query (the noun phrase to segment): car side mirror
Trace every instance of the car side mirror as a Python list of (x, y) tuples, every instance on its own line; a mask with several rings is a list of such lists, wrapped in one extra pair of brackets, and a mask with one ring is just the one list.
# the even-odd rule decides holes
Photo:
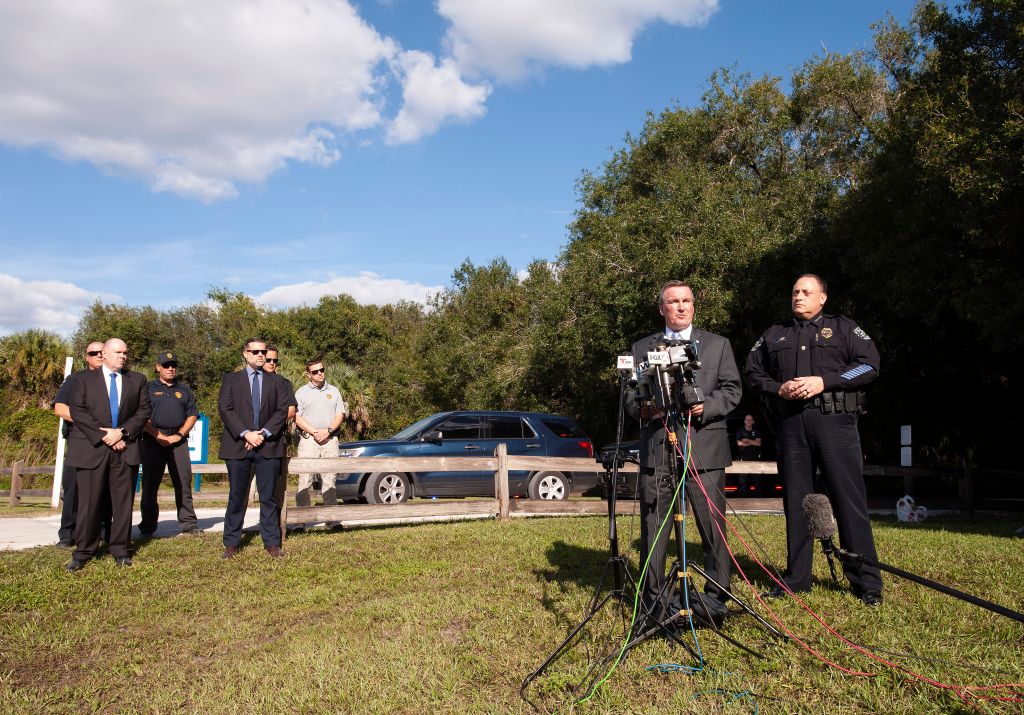
[(433, 429), (435, 430), (429, 430), (422, 435), (421, 441), (425, 441), (429, 442), (440, 443), (443, 441), (443, 433), (439, 430)]

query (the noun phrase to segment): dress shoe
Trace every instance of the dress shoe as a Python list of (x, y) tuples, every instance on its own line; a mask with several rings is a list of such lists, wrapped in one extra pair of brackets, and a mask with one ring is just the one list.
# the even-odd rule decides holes
[(278, 558), (284, 557), (285, 553), (281, 547), (276, 545), (268, 546), (265, 550), (271, 557)]
[(74, 542), (61, 540), (56, 543), (57, 548), (63, 548), (68, 549), (75, 548), (76, 544)]
[(226, 546), (222, 556), (223, 559), (229, 559), (233, 558), (238, 555), (240, 549), (236, 546)]
[(866, 590), (859, 597), (864, 604), (871, 607), (875, 607), (881, 605), (883, 601), (883, 597), (881, 592), (876, 590)]
[(790, 595), (790, 593), (805, 593), (810, 589), (791, 589), (788, 591), (781, 586), (775, 585), (770, 589), (761, 593), (761, 598), (767, 600), (784, 598)]
[(70, 573), (71, 572), (75, 572), (81, 570), (86, 565), (86, 561), (76, 559), (72, 559), (66, 566), (66, 570)]
[(133, 563), (132, 558), (128, 556), (122, 557), (116, 557), (114, 560), (116, 566), (121, 567), (131, 567)]

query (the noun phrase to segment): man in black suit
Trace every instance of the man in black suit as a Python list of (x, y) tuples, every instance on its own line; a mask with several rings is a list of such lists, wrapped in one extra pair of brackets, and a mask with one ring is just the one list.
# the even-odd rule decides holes
[(263, 371), (267, 353), (267, 342), (259, 338), (251, 338), (244, 344), (242, 353), (247, 367), (243, 370), (225, 374), (220, 392), (218, 408), (224, 426), (219, 455), (227, 464), (229, 483), (229, 498), (225, 519), (223, 543), (226, 547), (222, 558), (232, 558), (238, 553), (251, 480), (254, 471), (260, 502), (260, 529), (265, 549), (273, 557), (281, 557), (280, 503), (276, 495), (276, 485), (286, 448), (285, 431), (289, 403), (292, 396), (286, 381), (279, 375)]
[[(705, 572), (727, 590), (731, 573), (731, 561), (724, 535), (727, 529), (723, 517), (726, 505), (724, 493), (724, 468), (732, 463), (725, 418), (739, 403), (742, 390), (740, 377), (729, 341), (725, 338), (693, 326), (694, 300), (691, 288), (682, 281), (671, 280), (659, 292), (659, 312), (664, 317), (665, 329), (635, 342), (632, 349), (635, 364), (643, 369), (648, 363), (648, 353), (672, 340), (693, 340), (703, 368), (695, 371), (696, 384), (704, 396), (704, 403), (691, 406), (690, 466), (698, 471), (703, 490), (688, 473), (686, 479), (686, 495), (691, 505), (703, 546)], [(676, 593), (669, 603), (665, 593), (665, 558), (672, 527), (671, 519), (661, 525), (673, 507), (672, 495), (673, 447), (666, 439), (665, 415), (659, 410), (641, 404), (638, 393), (626, 402), (631, 415), (641, 421), (640, 471), (639, 484), (641, 508), (641, 551), (644, 559), (650, 554), (648, 570), (642, 586), (642, 598), (646, 611), (660, 621), (681, 610), (681, 594)], [(727, 611), (724, 594), (708, 580), (703, 598), (692, 598), (690, 606), (701, 615), (717, 619)], [(686, 428), (679, 430), (679, 450), (684, 449)]]
[(103, 364), (99, 369), (78, 373), (69, 404), (72, 426), (68, 441), (67, 463), (75, 467), (79, 503), (75, 531), (76, 549), (67, 570), (72, 572), (81, 569), (98, 551), (101, 503), (105, 490), (109, 488), (112, 513), (109, 550), (118, 566), (131, 566), (130, 537), (135, 475), (141, 460), (138, 438), (151, 412), (145, 375), (124, 369), (128, 355), (126, 343), (113, 337), (103, 345)]

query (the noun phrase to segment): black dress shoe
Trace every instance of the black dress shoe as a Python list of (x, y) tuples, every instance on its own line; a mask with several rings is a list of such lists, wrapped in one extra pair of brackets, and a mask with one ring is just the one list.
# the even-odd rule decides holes
[(115, 557), (114, 561), (116, 566), (121, 567), (131, 567), (133, 563), (132, 558), (128, 556), (122, 557)]
[(238, 546), (226, 546), (222, 556), (223, 559), (229, 559), (233, 558), (238, 555), (239, 551)]
[(770, 589), (761, 593), (760, 598), (767, 600), (783, 598), (789, 595), (789, 594), (782, 586), (776, 585)]
[(61, 548), (70, 549), (75, 548), (76, 544), (74, 542), (61, 540), (56, 543), (57, 548)]
[(268, 546), (265, 550), (271, 557), (278, 558), (284, 557), (285, 553), (281, 547), (276, 545)]
[(76, 559), (72, 559), (66, 566), (66, 572), (75, 572), (82, 569), (86, 565), (86, 561)]
[(883, 597), (881, 592), (876, 590), (866, 590), (859, 597), (864, 604), (871, 607), (875, 607), (881, 605), (883, 601)]

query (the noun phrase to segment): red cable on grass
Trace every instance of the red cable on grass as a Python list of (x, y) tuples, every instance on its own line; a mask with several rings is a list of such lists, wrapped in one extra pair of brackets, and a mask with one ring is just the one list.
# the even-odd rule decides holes
[[(753, 550), (725, 514), (717, 508), (702, 482), (699, 473), (691, 462), (690, 471), (693, 479), (704, 495), (710, 509), (720, 516), (754, 561), (772, 580), (796, 600), (802, 608), (824, 627), (828, 632), (844, 643), (870, 659), (937, 688), (954, 692), (963, 702), (969, 702), (973, 699), (1012, 702), (1024, 702), (1024, 692), (1016, 692), (1008, 697), (976, 695), (982, 691), (1024, 688), (1024, 683), (1007, 683), (988, 685), (954, 685), (940, 682), (880, 656), (849, 640), (833, 628), (780, 580), (758, 559)], [(784, 625), (772, 609), (766, 604), (741, 567), (717, 519), (713, 519), (715, 527), (723, 541), (734, 565), (758, 602), (768, 611), (773, 621), (804, 649), (819, 660), (849, 675), (874, 677), (878, 674), (853, 670), (837, 664), (818, 653)], [(687, 452), (690, 447), (690, 435), (687, 429)], [(677, 443), (676, 450), (680, 451)]]

